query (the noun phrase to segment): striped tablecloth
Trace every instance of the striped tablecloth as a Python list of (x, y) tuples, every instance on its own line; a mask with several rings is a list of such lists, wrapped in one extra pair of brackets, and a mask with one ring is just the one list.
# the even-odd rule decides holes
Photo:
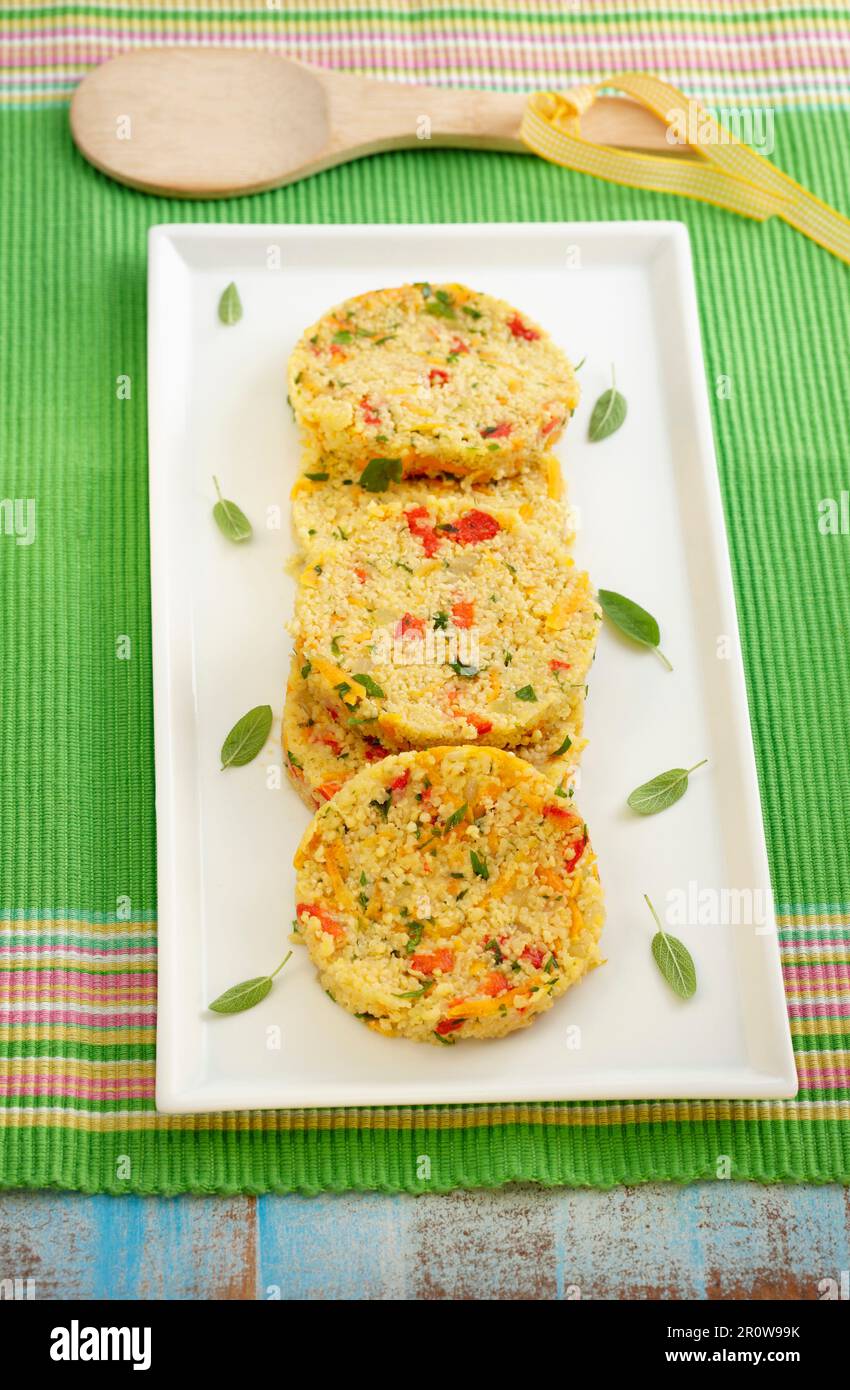
[[(850, 211), (850, 12), (829, 4), (519, 0), (508, 4), (244, 3), (143, 5), (112, 3), (0, 5), (0, 827), (0, 1185), (52, 1185), (111, 1191), (387, 1189), (436, 1190), (517, 1180), (596, 1184), (715, 1176), (730, 1159), (733, 1178), (850, 1179), (850, 537), (841, 530), (841, 499), (850, 487), (850, 414), (847, 407), (850, 270), (782, 225), (757, 226), (710, 207), (614, 187), (525, 158), (462, 152), (399, 153), (345, 167), (290, 188), (229, 203), (200, 205), (147, 198), (103, 179), (74, 153), (65, 111), (74, 84), (91, 65), (133, 45), (222, 43), (265, 47), (370, 76), (518, 89), (565, 86), (627, 67), (651, 69), (712, 105), (770, 113), (776, 163), (845, 212)], [(156, 908), (145, 411), (145, 233), (156, 221), (419, 221), (607, 219), (681, 217), (693, 238), (708, 376), (730, 378), (733, 392), (712, 399), (800, 1089), (793, 1102), (605, 1103), (160, 1117), (153, 1110)], [(115, 639), (130, 635), (134, 659), (116, 663)], [(822, 523), (830, 497), (840, 521), (834, 535)], [(116, 376), (131, 378), (131, 399), (116, 399)]]

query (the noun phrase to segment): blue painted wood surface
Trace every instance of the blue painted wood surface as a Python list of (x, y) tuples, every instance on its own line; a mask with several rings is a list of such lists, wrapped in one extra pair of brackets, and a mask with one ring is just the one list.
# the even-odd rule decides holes
[(512, 1188), (416, 1198), (375, 1194), (247, 1198), (112, 1198), (41, 1192), (0, 1194), (0, 1279), (33, 1279), (36, 1298), (122, 1298), (443, 1299), (707, 1297), (712, 1298), (816, 1298), (821, 1279), (839, 1279), (850, 1267), (850, 1192), (840, 1187), (771, 1187), (721, 1182), (684, 1187), (652, 1186), (608, 1192)]

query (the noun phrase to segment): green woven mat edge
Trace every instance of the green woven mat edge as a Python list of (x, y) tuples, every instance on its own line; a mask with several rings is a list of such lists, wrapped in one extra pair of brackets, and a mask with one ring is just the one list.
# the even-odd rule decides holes
[(66, 1130), (27, 1129), (5, 1132), (0, 1139), (0, 1187), (47, 1187), (116, 1194), (242, 1193), (297, 1192), (308, 1196), (327, 1191), (370, 1190), (416, 1194), (529, 1182), (550, 1186), (609, 1188), (655, 1181), (684, 1182), (719, 1179), (827, 1183), (835, 1180), (850, 1184), (850, 1137), (847, 1125), (785, 1120), (742, 1123), (723, 1121), (670, 1125), (564, 1127), (540, 1125), (477, 1125), (450, 1131), (413, 1127), (402, 1132), (377, 1132), (367, 1129), (314, 1133), (213, 1133), (199, 1129), (191, 1135), (159, 1132), (100, 1136)]

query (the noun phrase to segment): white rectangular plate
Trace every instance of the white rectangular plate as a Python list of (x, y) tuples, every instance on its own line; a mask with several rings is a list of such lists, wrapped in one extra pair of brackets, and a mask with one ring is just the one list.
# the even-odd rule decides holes
[[(711, 431), (687, 233), (677, 223), (471, 226), (160, 226), (150, 233), (149, 284), (150, 469), (159, 896), (158, 1106), (165, 1111), (574, 1099), (791, 1096), (796, 1090)], [(332, 304), (366, 289), (413, 280), (458, 280), (507, 299), (544, 324), (582, 369), (583, 401), (565, 439), (566, 475), (580, 519), (578, 558), (598, 585), (628, 594), (657, 615), (673, 670), (604, 626), (591, 681), (586, 730), (589, 737), (577, 798), (591, 830), (607, 895), (606, 963), (527, 1030), (496, 1043), (469, 1042), (449, 1049), (381, 1038), (329, 1001), (300, 948), (261, 1005), (239, 1016), (215, 1017), (204, 1006), (230, 984), (274, 969), (285, 953), (294, 907), (293, 852), (310, 817), (280, 770), (279, 721), (291, 645), (283, 626), (293, 610), (288, 495), (299, 466), (298, 439), (285, 399), (284, 362), (302, 330)], [(696, 959), (699, 989), (688, 1003), (676, 998), (655, 968), (646, 892)], [(250, 766), (221, 773), (218, 755), (224, 735), (248, 708), (267, 701), (278, 714), (268, 746)], [(707, 758), (684, 799), (662, 815), (640, 818), (624, 806), (629, 791), (654, 774)], [(604, 443), (586, 441), (590, 406), (609, 384), (612, 361), (629, 406), (625, 427)], [(212, 522), (213, 474), (254, 521), (255, 539), (241, 548), (226, 542)], [(240, 324), (225, 328), (216, 318), (219, 295), (234, 280), (245, 310)]]

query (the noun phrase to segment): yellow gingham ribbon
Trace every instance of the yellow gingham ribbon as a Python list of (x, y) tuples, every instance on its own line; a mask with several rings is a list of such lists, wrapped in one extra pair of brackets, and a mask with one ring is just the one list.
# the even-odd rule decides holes
[[(652, 75), (625, 71), (596, 84), (573, 88), (564, 93), (541, 92), (530, 95), (519, 132), (530, 149), (550, 162), (621, 184), (698, 199), (760, 221), (775, 215), (846, 262), (850, 262), (850, 220), (778, 169), (718, 122), (705, 108), (673, 86)], [(580, 136), (581, 116), (590, 108), (602, 87), (619, 91), (635, 100), (677, 131), (678, 140), (689, 145), (697, 157), (656, 156), (595, 144)]]

